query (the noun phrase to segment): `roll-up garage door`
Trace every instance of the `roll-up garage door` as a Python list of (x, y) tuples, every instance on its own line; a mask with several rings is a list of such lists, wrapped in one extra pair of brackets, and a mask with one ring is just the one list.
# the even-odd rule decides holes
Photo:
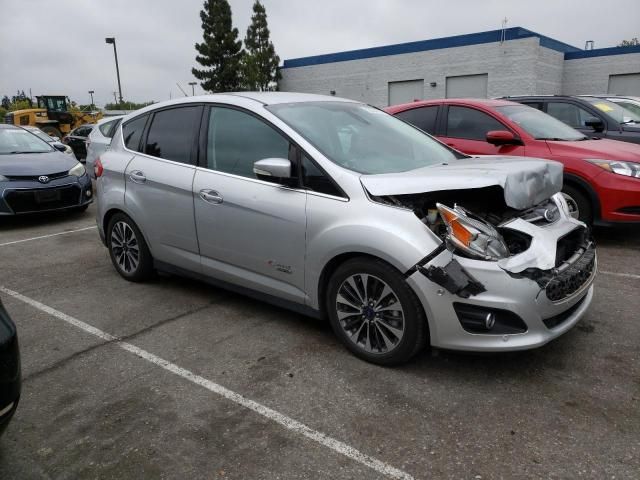
[(487, 98), (487, 94), (488, 74), (480, 74), (476, 75), (469, 75), (449, 77), (446, 78), (446, 98)]
[(419, 80), (403, 81), (393, 82), (389, 82), (388, 86), (389, 90), (388, 94), (389, 96), (389, 105), (396, 105), (410, 102), (424, 98), (424, 79)]
[(612, 94), (632, 96), (640, 96), (640, 73), (630, 74), (610, 75), (609, 80), (608, 93)]

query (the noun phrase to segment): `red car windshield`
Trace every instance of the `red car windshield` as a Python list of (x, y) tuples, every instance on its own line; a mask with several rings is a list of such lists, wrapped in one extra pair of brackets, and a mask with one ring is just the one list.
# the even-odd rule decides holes
[(588, 137), (571, 127), (549, 115), (534, 108), (523, 105), (509, 105), (496, 107), (497, 111), (505, 116), (518, 125), (537, 140), (577, 141), (586, 139)]

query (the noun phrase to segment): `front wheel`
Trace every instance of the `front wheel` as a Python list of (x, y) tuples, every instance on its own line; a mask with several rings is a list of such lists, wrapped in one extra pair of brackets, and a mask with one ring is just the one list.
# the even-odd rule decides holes
[(562, 193), (568, 205), (571, 217), (575, 218), (589, 225), (593, 222), (593, 211), (590, 200), (587, 197), (583, 192), (569, 185), (565, 185), (563, 188)]
[(109, 252), (113, 265), (121, 276), (129, 281), (138, 282), (144, 281), (152, 276), (154, 271), (152, 256), (142, 235), (136, 224), (126, 214), (118, 213), (111, 218), (107, 230), (107, 237)]
[(396, 269), (382, 261), (363, 257), (350, 260), (341, 265), (332, 276), (329, 282), (326, 307), (333, 330), (349, 350), (362, 359), (373, 363), (388, 366), (404, 363), (414, 356), (425, 344), (427, 339), (427, 321), (420, 302), (403, 277)]

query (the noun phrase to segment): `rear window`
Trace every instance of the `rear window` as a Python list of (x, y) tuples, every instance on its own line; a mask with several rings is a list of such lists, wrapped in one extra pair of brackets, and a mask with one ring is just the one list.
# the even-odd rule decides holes
[(132, 120), (123, 125), (123, 139), (126, 147), (131, 150), (140, 151), (140, 142), (142, 135), (148, 116), (147, 114)]
[(110, 121), (102, 124), (98, 127), (103, 136), (110, 138), (112, 138), (115, 131), (115, 128), (120, 121), (120, 119)]
[(401, 119), (432, 135), (435, 133), (435, 129), (438, 106), (434, 106), (420, 107), (398, 113), (396, 116)]

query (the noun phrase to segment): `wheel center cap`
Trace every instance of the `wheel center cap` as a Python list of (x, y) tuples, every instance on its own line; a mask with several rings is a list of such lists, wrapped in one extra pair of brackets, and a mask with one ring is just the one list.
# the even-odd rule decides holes
[(366, 319), (371, 320), (375, 317), (375, 311), (372, 307), (368, 306), (365, 306), (363, 310), (363, 315), (364, 315)]

